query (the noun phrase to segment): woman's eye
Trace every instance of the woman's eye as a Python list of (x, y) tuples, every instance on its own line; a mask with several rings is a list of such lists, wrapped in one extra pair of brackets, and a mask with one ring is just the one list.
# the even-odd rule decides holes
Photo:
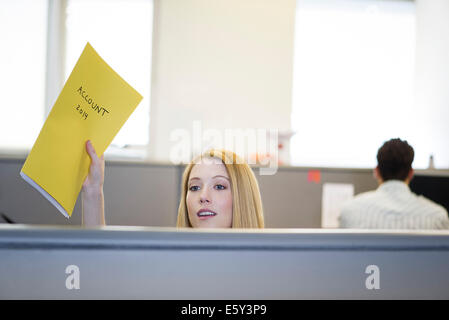
[(222, 190), (226, 189), (226, 187), (220, 184), (219, 184), (214, 187), (218, 190)]
[(195, 191), (199, 190), (199, 186), (192, 186), (188, 189), (191, 191)]

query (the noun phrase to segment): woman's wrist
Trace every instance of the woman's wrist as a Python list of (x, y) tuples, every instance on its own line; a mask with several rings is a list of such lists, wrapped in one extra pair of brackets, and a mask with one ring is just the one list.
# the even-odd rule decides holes
[(82, 192), (82, 196), (86, 198), (95, 198), (103, 195), (103, 185), (97, 185), (99, 186), (95, 186), (83, 187)]
[(95, 187), (92, 186), (83, 188), (82, 195), (82, 225), (87, 226), (105, 226), (104, 209), (104, 202), (103, 187), (99, 186)]

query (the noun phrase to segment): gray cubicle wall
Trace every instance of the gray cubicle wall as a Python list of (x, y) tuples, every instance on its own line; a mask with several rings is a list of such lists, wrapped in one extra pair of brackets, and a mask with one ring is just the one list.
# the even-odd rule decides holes
[[(258, 180), (263, 201), (266, 226), (272, 228), (321, 228), (322, 191), (324, 183), (342, 183), (354, 185), (354, 190), (355, 194), (375, 189), (377, 186), (377, 182), (373, 177), (372, 170), (366, 169), (343, 169), (321, 168), (280, 167), (275, 175), (259, 175), (257, 170), (254, 171)], [(309, 179), (309, 171), (319, 172), (319, 182), (314, 179)]]
[[(179, 195), (179, 166), (120, 162), (106, 162), (104, 191), (105, 199), (105, 207), (106, 223), (111, 225), (140, 226), (175, 226), (176, 217)], [(77, 201), (71, 218), (67, 219), (32, 187), (21, 178), (19, 174), (25, 159), (0, 159), (0, 211), (17, 223), (32, 224), (81, 225), (81, 196)]]
[[(180, 194), (180, 183), (184, 167), (167, 164), (156, 164), (137, 162), (107, 161), (105, 172), (105, 201), (106, 221), (108, 225), (143, 226), (159, 226), (166, 227), (175, 226)], [(258, 168), (254, 169), (260, 188), (264, 209), (266, 228), (321, 228), (322, 191), (324, 183), (346, 183), (354, 185), (355, 194), (375, 189), (377, 184), (370, 169), (305, 168), (301, 167), (280, 167), (275, 175), (260, 175)], [(19, 173), (25, 159), (13, 158), (11, 159), (0, 159), (0, 210), (16, 223), (30, 224), (81, 225), (81, 202), (79, 197), (70, 220), (65, 218), (43, 197), (20, 177)], [(449, 176), (449, 171), (421, 171), (417, 170), (416, 174)], [(309, 181), (309, 170), (320, 171), (320, 178), (317, 182)], [(4, 222), (0, 217), (0, 223)]]
[[(140, 226), (175, 226), (180, 192), (180, 183), (184, 166), (117, 161), (106, 161), (104, 189), (105, 199), (106, 224), (111, 225)], [(357, 193), (374, 189), (376, 185), (371, 170), (357, 169), (312, 169), (320, 171), (321, 178), (319, 182), (310, 182), (308, 178), (309, 168), (289, 167), (280, 167), (275, 175), (260, 175), (258, 168), (254, 168), (261, 192), (267, 228), (321, 228), (321, 200), (323, 183), (329, 182), (353, 184)], [(17, 223), (34, 224), (77, 225), (81, 224), (81, 202), (79, 197), (71, 218), (67, 220), (42, 196), (18, 175), (25, 159), (0, 159), (0, 210)]]
[(108, 227), (101, 229), (87, 229), (71, 227), (16, 226), (0, 225), (0, 299), (247, 299), (449, 299), (449, 231), (418, 232), (304, 229), (271, 229), (246, 231), (232, 230), (181, 230), (162, 228)]

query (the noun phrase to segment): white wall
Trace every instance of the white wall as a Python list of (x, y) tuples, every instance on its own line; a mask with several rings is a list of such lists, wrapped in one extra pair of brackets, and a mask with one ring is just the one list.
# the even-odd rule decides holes
[(170, 149), (176, 142), (170, 142), (170, 135), (173, 130), (183, 128), (193, 132), (193, 121), (200, 120), (203, 129), (212, 128), (222, 130), (226, 128), (275, 128), (283, 130), (290, 130), (291, 99), (295, 0), (159, 0), (155, 0), (155, 19), (154, 23), (150, 150), (150, 155), (154, 160), (165, 161), (169, 159)]
[[(182, 0), (155, 0), (151, 115), (149, 156), (155, 160), (168, 162), (171, 148), (177, 143), (170, 141), (170, 134), (177, 129), (186, 129), (193, 133), (193, 121), (200, 120), (203, 131), (209, 128), (219, 129), (232, 128), (275, 128), (286, 130), (291, 128), (291, 108), (295, 11), (295, 0)], [(404, 121), (412, 121), (416, 129), (407, 139), (417, 146), (415, 163), (427, 164), (429, 155), (435, 152), (435, 163), (438, 168), (449, 167), (449, 149), (445, 147), (448, 135), (447, 122), (449, 115), (449, 0), (417, 0), (416, 41), (415, 106), (404, 117)], [(422, 124), (433, 124), (423, 133)]]
[[(449, 150), (448, 146), (449, 134), (449, 13), (449, 0), (417, 0), (416, 47), (416, 77), (415, 82), (416, 104), (411, 116), (415, 116), (417, 120), (415, 134), (420, 146), (419, 153), (426, 157), (440, 149), (435, 155), (435, 166), (442, 168), (449, 168)], [(431, 123), (427, 132), (422, 132), (422, 123)], [(415, 159), (416, 163), (421, 159)]]

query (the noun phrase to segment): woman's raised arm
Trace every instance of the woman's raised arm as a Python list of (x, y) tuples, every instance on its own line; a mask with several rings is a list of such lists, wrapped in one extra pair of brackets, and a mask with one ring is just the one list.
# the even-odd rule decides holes
[(103, 192), (104, 176), (104, 171), (105, 163), (103, 154), (100, 159), (89, 139), (86, 143), (86, 150), (91, 159), (91, 162), (88, 175), (83, 183), (82, 192), (82, 226), (105, 226), (104, 205), (104, 196)]

